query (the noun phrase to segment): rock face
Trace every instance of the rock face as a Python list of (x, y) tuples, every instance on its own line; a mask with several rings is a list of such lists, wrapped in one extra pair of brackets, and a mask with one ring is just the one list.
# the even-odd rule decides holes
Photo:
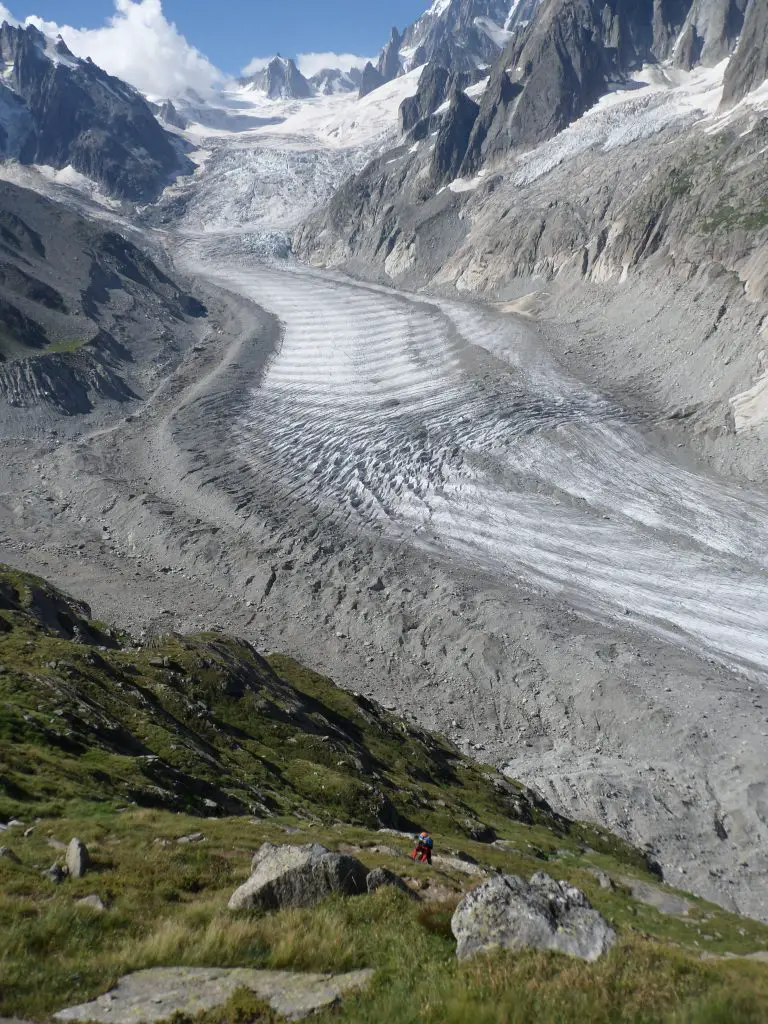
[(453, 933), (457, 940), (457, 956), (465, 958), (485, 949), (500, 948), (516, 951), (528, 948), (560, 952), (592, 962), (608, 951), (615, 941), (615, 934), (601, 915), (593, 909), (581, 891), (563, 882), (557, 882), (544, 873), (533, 875), (529, 884), (517, 876), (497, 876), (465, 896), (454, 913), (451, 924)]
[(359, 98), (363, 98), (385, 83), (384, 79), (376, 67), (369, 61), (366, 64), (363, 70), (359, 90)]
[(83, 842), (77, 838), (73, 838), (70, 842), (67, 850), (66, 859), (66, 864), (70, 877), (75, 878), (79, 878), (85, 875), (90, 865), (90, 857), (87, 848)]
[(248, 988), (288, 1020), (299, 1020), (334, 1004), (345, 994), (363, 989), (370, 981), (374, 972), (370, 970), (360, 970), (341, 975), (313, 974), (296, 974), (284, 971), (262, 971), (243, 968), (221, 969), (175, 967), (144, 970), (120, 979), (115, 989), (90, 1003), (65, 1009), (53, 1015), (57, 1021), (94, 1021), (106, 1024), (134, 1024), (142, 1020), (148, 1024), (167, 1019), (178, 1013), (190, 1016), (221, 1006), (239, 989)]
[(248, 86), (256, 90), (265, 92), (269, 99), (302, 99), (310, 97), (313, 91), (309, 82), (301, 73), (292, 59), (277, 55), (262, 70), (247, 78), (241, 79), (241, 84)]
[(193, 166), (156, 120), (144, 99), (131, 87), (97, 67), (92, 61), (75, 58), (61, 41), (55, 43), (32, 26), (25, 29), (4, 23), (0, 29), (0, 154), (26, 164), (44, 164), (59, 169), (69, 166), (101, 185), (111, 195), (131, 200), (153, 199), (175, 174), (192, 172)]
[(699, 63), (711, 66), (728, 56), (732, 51), (742, 30), (748, 0), (694, 0), (686, 18), (674, 54), (676, 63), (689, 69)]
[(538, 0), (526, 0), (522, 3), (513, 4), (508, 0), (451, 0), (432, 4), (429, 10), (404, 32), (401, 45), (402, 60), (406, 71), (428, 61), (436, 61), (456, 71), (470, 70), (493, 63), (498, 57), (502, 46), (509, 40), (511, 32), (524, 23), (538, 5)]
[(466, 154), (470, 139), (479, 111), (479, 106), (464, 93), (457, 89), (452, 94), (448, 112), (438, 133), (432, 159), (432, 176), (434, 181), (439, 184), (451, 181), (458, 175)]
[(266, 842), (253, 857), (251, 877), (230, 897), (229, 908), (235, 910), (243, 909), (274, 910), (289, 907), (304, 907), (314, 905), (333, 893), (356, 895), (367, 891), (367, 870), (359, 861), (347, 855), (332, 853), (321, 845), (315, 843), (302, 846), (276, 846)]
[(167, 124), (182, 130), (186, 129), (188, 125), (187, 120), (179, 113), (170, 98), (163, 103), (159, 113), (159, 118)]
[(390, 39), (381, 52), (377, 66), (377, 69), (384, 83), (391, 81), (402, 73), (402, 68), (399, 51), (402, 43), (402, 39), (397, 28), (392, 27)]
[(738, 46), (726, 72), (723, 99), (723, 103), (727, 105), (738, 101), (768, 78), (768, 5), (762, 0), (750, 0), (746, 12), (742, 34)]

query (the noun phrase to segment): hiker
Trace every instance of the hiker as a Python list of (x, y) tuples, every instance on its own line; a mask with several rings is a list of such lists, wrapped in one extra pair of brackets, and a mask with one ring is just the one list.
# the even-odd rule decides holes
[(432, 863), (432, 855), (433, 841), (428, 832), (422, 831), (416, 839), (416, 844), (412, 856), (413, 861), (426, 862), (431, 865)]

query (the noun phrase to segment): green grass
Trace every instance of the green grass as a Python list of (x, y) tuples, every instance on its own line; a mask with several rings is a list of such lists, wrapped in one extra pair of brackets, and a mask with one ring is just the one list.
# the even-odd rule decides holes
[[(497, 954), (458, 964), (449, 919), (462, 891), (477, 882), (459, 873), (418, 865), (390, 854), (359, 852), (369, 868), (383, 863), (406, 876), (436, 880), (455, 893), (448, 904), (416, 904), (391, 889), (356, 898), (333, 898), (314, 908), (264, 915), (228, 912), (225, 904), (234, 887), (247, 876), (252, 850), (262, 841), (382, 842), (382, 836), (360, 829), (303, 826), (302, 835), (287, 837), (278, 821), (254, 823), (246, 819), (200, 820), (164, 811), (135, 810), (79, 819), (41, 821), (27, 839), (14, 829), (9, 840), (23, 861), (21, 866), (0, 860), (0, 1014), (43, 1019), (53, 1011), (104, 992), (125, 972), (156, 966), (245, 966), (314, 971), (341, 971), (370, 966), (378, 971), (372, 989), (318, 1020), (368, 1022), (533, 1021), (542, 1022), (717, 1021), (718, 1005), (731, 1007), (730, 1022), (764, 1020), (768, 1001), (768, 969), (764, 964), (741, 961), (701, 961), (700, 952), (745, 951), (768, 946), (768, 928), (698, 901), (692, 917), (720, 940), (701, 939), (694, 926), (633, 903), (625, 893), (600, 891), (581, 868), (553, 872), (585, 886), (597, 907), (620, 930), (619, 946), (595, 966), (548, 954)], [(91, 875), (54, 887), (39, 874), (57, 855), (48, 844), (49, 834), (63, 841), (77, 833), (89, 844), (95, 864)], [(537, 866), (534, 860), (492, 851), (498, 867), (529, 874)], [(103, 915), (77, 906), (75, 900), (96, 891), (109, 907)], [(196, 829), (205, 831), (205, 843), (179, 846), (175, 839)], [(473, 853), (484, 862), (490, 850), (475, 843)], [(384, 837), (406, 854), (407, 842)]]
[(715, 233), (721, 230), (730, 231), (739, 229), (750, 232), (759, 232), (768, 226), (768, 197), (756, 197), (753, 201), (746, 203), (742, 201), (723, 199), (704, 220), (702, 226), (706, 233)]
[(73, 353), (88, 344), (91, 339), (79, 338), (78, 339), (62, 340), (49, 344), (44, 351), (47, 354), (62, 354)]
[[(245, 643), (217, 634), (159, 638), (139, 651), (127, 636), (87, 618), (85, 609), (35, 577), (0, 569), (0, 821), (14, 815), (35, 826), (26, 838), (17, 826), (1, 835), (22, 864), (0, 857), (0, 1015), (45, 1020), (57, 1009), (93, 998), (130, 971), (156, 966), (248, 966), (329, 972), (370, 966), (377, 972), (370, 989), (315, 1019), (325, 1022), (449, 1024), (453, 1022), (668, 1022), (672, 1024), (736, 1024), (768, 1020), (768, 965), (740, 960), (701, 960), (701, 955), (745, 954), (768, 947), (768, 928), (691, 897), (686, 917), (665, 916), (633, 899), (628, 889), (601, 890), (590, 868), (654, 882), (643, 855), (604, 830), (564, 820), (488, 767), (469, 761), (446, 740), (423, 731), (280, 655), (266, 661)], [(595, 966), (540, 953), (488, 955), (460, 965), (449, 926), (452, 911), (464, 892), (479, 881), (459, 870), (410, 862), (410, 838), (378, 832), (380, 825), (411, 821), (432, 829), (438, 853), (465, 852), (489, 870), (529, 876), (542, 868), (581, 887), (619, 933), (619, 945)], [(269, 915), (229, 913), (227, 899), (248, 874), (253, 851), (263, 842), (309, 842), (354, 851), (368, 867), (389, 866), (421, 891), (439, 886), (440, 903), (415, 902), (392, 890)], [(95, 863), (86, 877), (55, 886), (42, 876), (74, 834), (86, 841)], [(198, 1024), (276, 1023), (274, 1013), (243, 992)], [(506, 845), (498, 847), (469, 838), (478, 823), (492, 828)], [(104, 914), (77, 905), (77, 899), (95, 893), (105, 902)], [(177, 838), (201, 830), (202, 844), (178, 844)]]

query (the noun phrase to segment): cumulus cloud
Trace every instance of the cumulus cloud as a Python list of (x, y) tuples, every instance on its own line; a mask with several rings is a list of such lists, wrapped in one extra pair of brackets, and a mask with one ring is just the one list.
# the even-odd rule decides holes
[(8, 9), (0, 2), (0, 23), (7, 22), (14, 26), (18, 25), (18, 21), (13, 17)]
[(223, 79), (223, 75), (198, 50), (191, 46), (175, 25), (164, 17), (161, 0), (115, 0), (115, 12), (101, 28), (81, 29), (44, 20), (34, 15), (28, 17), (24, 24), (33, 24), (48, 35), (56, 36), (60, 34), (73, 53), (81, 57), (91, 57), (95, 63), (110, 73), (128, 82), (147, 95), (161, 98), (178, 96), (189, 88), (206, 95)]
[(371, 60), (375, 62), (376, 58), (362, 57), (358, 55), (345, 53), (341, 54), (330, 52), (311, 52), (298, 54), (296, 59), (297, 65), (302, 74), (307, 77), (311, 77), (324, 69), (338, 69), (344, 72), (348, 72), (353, 68), (363, 69), (367, 61)]

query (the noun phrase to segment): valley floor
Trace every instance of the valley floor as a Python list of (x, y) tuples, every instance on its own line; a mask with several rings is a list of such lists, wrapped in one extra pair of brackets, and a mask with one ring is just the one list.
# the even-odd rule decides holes
[(416, 298), (290, 267), (268, 267), (240, 258), (225, 265), (194, 240), (173, 240), (178, 268), (194, 275), (212, 310), (207, 333), (135, 416), (87, 435), (11, 444), (0, 472), (0, 559), (51, 578), (137, 631), (187, 630), (216, 624), (250, 638), (262, 649), (281, 649), (440, 730), (478, 757), (500, 762), (571, 814), (592, 817), (654, 850), (671, 882), (754, 916), (767, 918), (764, 750), (768, 725), (763, 698), (768, 651), (763, 634), (766, 499), (716, 479), (650, 434), (642, 423), (545, 359), (534, 333), (517, 321), (468, 304)]

